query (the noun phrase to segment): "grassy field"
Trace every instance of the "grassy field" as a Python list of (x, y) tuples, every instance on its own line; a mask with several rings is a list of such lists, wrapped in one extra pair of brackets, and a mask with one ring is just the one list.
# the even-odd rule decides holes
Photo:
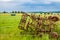
[[(33, 38), (32, 36), (28, 35), (21, 36), (20, 34), (20, 30), (18, 29), (18, 25), (20, 21), (21, 17), (22, 16), (9, 16), (11, 15), (7, 16), (3, 14), (3, 16), (1, 13), (0, 18), (0, 40), (49, 40), (49, 35), (45, 34), (47, 35), (45, 35), (41, 38), (37, 37)], [(60, 21), (58, 21), (57, 23), (58, 27), (57, 25), (56, 30), (60, 35)], [(60, 40), (60, 38), (58, 39)]]
[(19, 39), (18, 35), (19, 37), (18, 31), (19, 33), (18, 26), (19, 22), (21, 17), (19, 16), (0, 16), (0, 40), (18, 40)]

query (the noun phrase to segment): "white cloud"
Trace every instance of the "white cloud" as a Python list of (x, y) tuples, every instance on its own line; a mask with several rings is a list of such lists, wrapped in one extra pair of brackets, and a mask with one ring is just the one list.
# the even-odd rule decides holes
[(60, 2), (60, 0), (48, 0), (51, 2)]
[(46, 4), (50, 4), (54, 2), (59, 3), (60, 1), (60, 0), (34, 0), (35, 3)]
[(17, 3), (13, 3), (7, 2), (0, 2), (0, 8), (9, 8), (13, 7), (17, 5)]
[(0, 2), (9, 2), (13, 0), (11, 0), (0, 0)]
[[(27, 3), (36, 4), (50, 4), (54, 2), (60, 2), (60, 0), (0, 0), (0, 7), (11, 7), (19, 5), (21, 6), (21, 5), (26, 3), (29, 4)], [(4, 1), (5, 1), (5, 2), (4, 3)]]
[(53, 2), (60, 2), (60, 0), (0, 0), (1, 3), (1, 1), (4, 2), (20, 2), (21, 4), (24, 3), (28, 2), (33, 3), (40, 3), (45, 4), (49, 4)]
[[(49, 11), (49, 10), (54, 10), (54, 8), (60, 9), (56, 7), (51, 7), (52, 5), (49, 6), (46, 6), (46, 7), (45, 6), (40, 6), (42, 4), (42, 5), (45, 5), (45, 4), (51, 4), (51, 3), (56, 2), (56, 3), (59, 3), (60, 2), (60, 0), (0, 0), (0, 11), (2, 7), (3, 10), (5, 9), (5, 10), (8, 9), (8, 10), (25, 10), (25, 11), (30, 11), (30, 10), (33, 11), (34, 10), (34, 11), (37, 10), (38, 11), (38, 10), (42, 10), (42, 11)], [(29, 5), (29, 3), (32, 4), (33, 6), (30, 5), (29, 7), (28, 6), (25, 6), (23, 4), (27, 3)], [(38, 4), (39, 6), (34, 6), (34, 5), (37, 5)], [(22, 6), (23, 5), (23, 6)], [(54, 6), (54, 5), (53, 5)], [(50, 7), (50, 8), (49, 7)], [(46, 8), (46, 9), (45, 9)]]

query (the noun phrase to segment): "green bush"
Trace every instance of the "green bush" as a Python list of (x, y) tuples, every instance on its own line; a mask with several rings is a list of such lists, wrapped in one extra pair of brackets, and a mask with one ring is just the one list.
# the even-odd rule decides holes
[(11, 14), (11, 16), (16, 16), (16, 14)]

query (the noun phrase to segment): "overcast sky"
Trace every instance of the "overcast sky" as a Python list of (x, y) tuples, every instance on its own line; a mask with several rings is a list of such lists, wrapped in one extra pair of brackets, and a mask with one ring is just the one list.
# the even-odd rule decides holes
[(30, 12), (28, 11), (32, 12), (30, 11), (36, 11), (34, 12), (39, 11), (60, 11), (60, 0), (0, 0), (0, 11), (14, 11), (12, 10), (17, 11), (23, 11)]

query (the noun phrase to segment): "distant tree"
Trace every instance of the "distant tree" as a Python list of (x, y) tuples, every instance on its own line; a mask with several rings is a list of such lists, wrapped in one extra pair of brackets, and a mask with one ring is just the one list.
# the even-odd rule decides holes
[(42, 14), (42, 12), (39, 13)]
[(48, 11), (47, 14), (50, 14)]
[(20, 11), (17, 12), (20, 13)]
[(17, 13), (17, 11), (13, 11), (10, 13)]
[(46, 14), (46, 12), (43, 13)]
[(24, 13), (22, 10), (21, 13)]
[(15, 13), (18, 13), (16, 10)]
[(11, 13), (15, 13), (13, 10)]
[(21, 11), (21, 13), (25, 14), (26, 12)]
[(3, 11), (3, 13), (7, 13), (9, 12)]

